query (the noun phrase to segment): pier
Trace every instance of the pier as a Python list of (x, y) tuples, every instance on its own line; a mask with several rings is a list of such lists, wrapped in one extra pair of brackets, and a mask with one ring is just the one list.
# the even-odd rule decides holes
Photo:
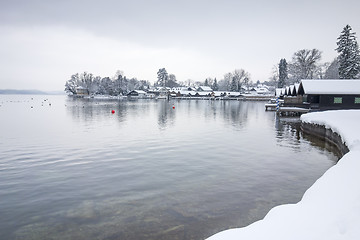
[(283, 116), (299, 116), (304, 113), (308, 113), (310, 110), (311, 109), (296, 107), (280, 107), (278, 111), (277, 112), (278, 115)]

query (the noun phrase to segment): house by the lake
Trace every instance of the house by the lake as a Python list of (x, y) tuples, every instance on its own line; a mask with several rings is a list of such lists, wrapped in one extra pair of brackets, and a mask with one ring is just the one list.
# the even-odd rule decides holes
[(134, 91), (130, 91), (127, 95), (128, 97), (133, 98), (145, 98), (147, 97), (147, 93), (145, 91), (141, 90), (132, 90)]
[(76, 96), (80, 97), (89, 96), (89, 90), (86, 88), (81, 86), (77, 86), (79, 87), (76, 87), (75, 92), (76, 90)]
[(311, 109), (325, 110), (346, 109), (360, 109), (360, 80), (350, 80), (341, 79), (337, 80), (302, 80), (300, 84), (296, 96), (302, 96), (301, 100), (305, 104), (309, 104)]

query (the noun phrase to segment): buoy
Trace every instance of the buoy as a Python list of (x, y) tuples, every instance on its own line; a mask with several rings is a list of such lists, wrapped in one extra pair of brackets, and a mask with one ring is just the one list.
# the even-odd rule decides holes
[(175, 106), (171, 107), (174, 109), (175, 109)]
[(114, 114), (115, 112), (115, 110), (112, 110), (111, 113)]

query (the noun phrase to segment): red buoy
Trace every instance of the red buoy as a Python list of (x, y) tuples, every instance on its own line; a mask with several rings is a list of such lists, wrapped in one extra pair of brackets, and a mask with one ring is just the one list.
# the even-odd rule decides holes
[(171, 107), (174, 109), (175, 109), (175, 106)]
[(114, 114), (115, 112), (115, 110), (112, 110), (111, 113)]

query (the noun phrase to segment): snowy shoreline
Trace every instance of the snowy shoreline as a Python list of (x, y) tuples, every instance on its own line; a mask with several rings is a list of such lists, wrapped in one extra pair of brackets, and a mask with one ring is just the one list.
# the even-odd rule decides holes
[(246, 227), (226, 230), (209, 237), (207, 240), (264, 239), (275, 239), (279, 240), (298, 239), (342, 239), (347, 240), (354, 239), (358, 239), (360, 235), (360, 194), (360, 189), (357, 185), (360, 180), (360, 176), (359, 172), (360, 168), (360, 126), (356, 123), (360, 117), (360, 110), (341, 110), (337, 111), (317, 112), (302, 115), (301, 121), (305, 123), (321, 125), (335, 133), (339, 134), (342, 140), (342, 143), (346, 145), (350, 151), (343, 156), (336, 165), (332, 167), (321, 176), (305, 193), (301, 201), (295, 204), (287, 204), (274, 207), (264, 218)]

